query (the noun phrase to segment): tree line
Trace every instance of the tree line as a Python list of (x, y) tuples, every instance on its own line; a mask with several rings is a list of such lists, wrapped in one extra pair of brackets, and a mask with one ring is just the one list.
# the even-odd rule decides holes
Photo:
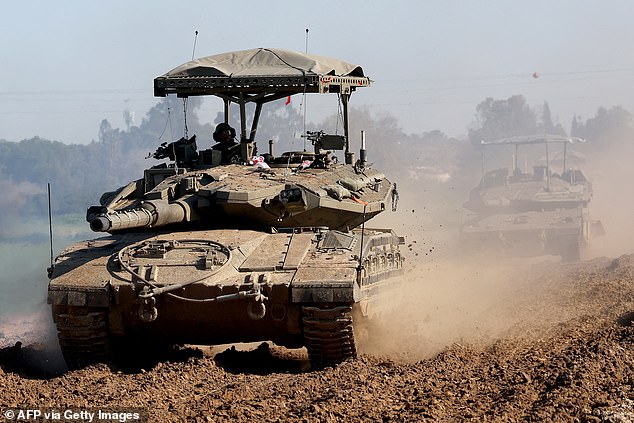
[[(113, 128), (107, 120), (102, 121), (97, 140), (85, 145), (70, 145), (37, 137), (19, 142), (0, 141), (0, 188), (4, 192), (0, 199), (0, 216), (37, 214), (47, 208), (46, 185), (50, 181), (54, 191), (53, 212), (58, 214), (83, 212), (87, 206), (97, 203), (101, 193), (114, 189), (142, 176), (142, 170), (157, 163), (154, 159), (144, 160), (162, 142), (170, 142), (186, 133), (198, 135), (199, 148), (207, 148), (215, 124), (221, 120), (219, 115), (213, 123), (201, 123), (196, 114), (202, 104), (198, 98), (189, 99), (186, 105), (188, 116), (186, 127), (183, 118), (185, 103), (169, 97), (155, 104), (138, 126), (131, 126), (124, 130)], [(446, 172), (467, 179), (479, 171), (479, 152), (477, 148), (481, 141), (519, 135), (546, 133), (566, 135), (568, 131), (560, 124), (553, 121), (548, 103), (536, 110), (528, 106), (523, 96), (518, 95), (499, 100), (488, 98), (476, 106), (474, 123), (465, 139), (452, 138), (437, 130), (419, 134), (406, 134), (399, 126), (397, 118), (389, 114), (373, 113), (367, 108), (351, 108), (351, 134), (357, 134), (363, 128), (372, 144), (368, 147), (371, 161), (394, 178), (408, 180), (426, 172), (442, 174)], [(632, 114), (620, 106), (599, 108), (594, 116), (586, 119), (574, 116), (568, 135), (586, 138), (589, 142), (582, 147), (589, 153), (601, 151), (634, 141)], [(294, 140), (286, 147), (295, 148), (301, 146), (299, 136), (304, 128), (301, 115), (295, 108), (286, 106), (280, 100), (264, 107), (257, 138), (261, 153), (268, 150), (267, 141), (272, 138), (283, 145), (282, 140)], [(305, 129), (341, 130), (340, 116), (333, 116), (318, 124), (310, 123)]]

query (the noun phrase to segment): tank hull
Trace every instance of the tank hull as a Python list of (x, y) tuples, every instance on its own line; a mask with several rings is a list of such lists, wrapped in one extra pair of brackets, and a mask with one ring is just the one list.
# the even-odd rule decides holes
[(545, 211), (530, 211), (522, 213), (482, 215), (471, 215), (467, 217), (461, 229), (461, 244), (470, 251), (484, 251), (516, 257), (528, 257), (544, 255), (557, 255), (567, 260), (578, 260), (580, 256), (580, 251), (586, 240), (584, 228), (586, 224), (582, 208)]
[(209, 345), (242, 342), (269, 341), (288, 347), (306, 347), (314, 365), (339, 361), (356, 355), (352, 322), (352, 309), (359, 309), (358, 318), (368, 315), (376, 297), (397, 287), (404, 260), (398, 247), (403, 241), (388, 230), (369, 229), (346, 232), (313, 229), (276, 233), (225, 229), (180, 232), (121, 234), (72, 245), (57, 258), (50, 283), (48, 300), (52, 307), (63, 352), (70, 367), (80, 367), (94, 360), (100, 360), (112, 356), (112, 345), (131, 339), (147, 339), (157, 344), (198, 344)]

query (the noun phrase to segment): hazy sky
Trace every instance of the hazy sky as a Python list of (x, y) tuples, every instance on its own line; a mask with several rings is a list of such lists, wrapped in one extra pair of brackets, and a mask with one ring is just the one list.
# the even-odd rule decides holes
[[(36, 136), (71, 143), (84, 143), (96, 139), (100, 121), (106, 117), (113, 126), (124, 128), (123, 111), (127, 108), (135, 113), (137, 124), (157, 99), (152, 96), (153, 78), (191, 59), (195, 30), (199, 31), (195, 53), (197, 57), (258, 47), (274, 47), (304, 51), (305, 29), (309, 28), (308, 52), (339, 58), (360, 65), (375, 82), (372, 88), (359, 90), (352, 98), (352, 105), (368, 105), (372, 110), (392, 112), (406, 132), (422, 132), (437, 129), (459, 137), (474, 120), (475, 106), (486, 97), (501, 99), (520, 93), (535, 107), (548, 100), (553, 116), (568, 130), (573, 112), (585, 118), (593, 116), (598, 107), (620, 105), (634, 113), (634, 56), (632, 52), (634, 4), (631, 0), (613, 1), (508, 1), (423, 1), (237, 1), (164, 1), (160, 0), (58, 1), (3, 2), (0, 26), (2, 33), (2, 65), (0, 69), (0, 139), (15, 141)], [(204, 110), (212, 121), (221, 102), (209, 101)], [(320, 110), (309, 103), (308, 114), (335, 113), (337, 109)]]

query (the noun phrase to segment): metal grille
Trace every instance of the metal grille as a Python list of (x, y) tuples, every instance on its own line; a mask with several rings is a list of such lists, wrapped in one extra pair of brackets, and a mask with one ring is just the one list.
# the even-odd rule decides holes
[(356, 238), (352, 235), (351, 235), (337, 231), (330, 231), (326, 233), (321, 244), (321, 248), (326, 249), (345, 249), (352, 250), (355, 244)]

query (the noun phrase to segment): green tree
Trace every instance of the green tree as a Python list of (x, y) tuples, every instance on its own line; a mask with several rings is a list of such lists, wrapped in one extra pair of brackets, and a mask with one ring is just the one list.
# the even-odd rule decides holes
[(514, 95), (505, 100), (495, 100), (492, 98), (488, 98), (476, 106), (476, 115), (477, 127), (469, 130), (468, 138), (473, 145), (479, 145), (482, 140), (488, 141), (512, 136), (536, 134), (538, 128), (536, 115), (526, 103), (525, 97), (519, 95)]
[(540, 132), (546, 134), (552, 134), (565, 136), (566, 132), (560, 123), (554, 124), (551, 114), (550, 108), (548, 102), (545, 101), (543, 105), (541, 126), (538, 130), (538, 134)]
[(619, 106), (616, 106), (609, 109), (602, 107), (598, 109), (594, 117), (588, 119), (583, 123), (576, 119), (574, 122), (574, 134), (590, 141), (594, 141), (605, 145), (617, 142), (624, 139), (631, 139), (633, 132), (633, 117), (631, 113)]
[(613, 152), (615, 152), (622, 157), (627, 156), (634, 148), (634, 118), (632, 114), (620, 106), (615, 106), (609, 109), (602, 107), (598, 109), (594, 117), (591, 117), (584, 122), (576, 115), (571, 130), (572, 135), (586, 139), (588, 142), (577, 147), (586, 154), (592, 154), (598, 157), (614, 157)]

